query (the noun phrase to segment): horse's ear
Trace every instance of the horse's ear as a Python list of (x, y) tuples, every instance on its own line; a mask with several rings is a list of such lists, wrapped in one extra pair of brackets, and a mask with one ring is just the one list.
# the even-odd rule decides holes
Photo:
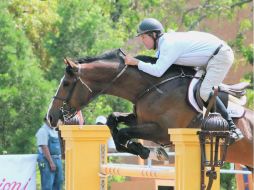
[(64, 58), (64, 63), (67, 67), (69, 64), (67, 60), (67, 58)]
[(74, 72), (78, 72), (78, 65), (73, 61), (67, 58), (66, 59), (65, 57), (64, 62), (67, 66), (70, 66)]

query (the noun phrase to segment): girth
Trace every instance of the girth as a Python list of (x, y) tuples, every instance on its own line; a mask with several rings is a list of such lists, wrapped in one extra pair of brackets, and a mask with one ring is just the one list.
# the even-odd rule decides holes
[[(135, 102), (136, 102), (144, 96), (150, 92), (151, 92), (156, 89), (163, 84), (164, 84), (173, 80), (180, 78), (195, 78), (195, 76), (193, 75), (188, 75), (184, 73), (183, 69), (181, 69), (181, 73), (178, 75), (171, 77), (165, 79), (155, 84), (151, 84), (153, 85), (151, 86), (150, 87), (146, 89), (136, 97)], [(162, 90), (161, 92), (163, 93)]]

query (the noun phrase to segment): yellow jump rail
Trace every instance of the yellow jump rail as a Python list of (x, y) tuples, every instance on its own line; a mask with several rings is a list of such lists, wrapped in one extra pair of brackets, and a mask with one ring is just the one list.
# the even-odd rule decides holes
[[(167, 179), (175, 179), (176, 183), (176, 190), (200, 190), (200, 169), (201, 164), (199, 139), (197, 133), (198, 129), (170, 129), (169, 132), (171, 141), (175, 144), (175, 169), (169, 167), (162, 168), (159, 167), (145, 168), (141, 166), (132, 167), (127, 165), (115, 165), (107, 164), (107, 156), (102, 156), (103, 152), (107, 154), (107, 141), (110, 136), (110, 133), (107, 126), (89, 125), (79, 126), (64, 126), (60, 126), (61, 134), (65, 141), (65, 172), (66, 190), (107, 190), (107, 175), (117, 175), (154, 178)], [(220, 178), (219, 174), (213, 184), (212, 190), (220, 190)], [(103, 146), (103, 151), (101, 150)]]

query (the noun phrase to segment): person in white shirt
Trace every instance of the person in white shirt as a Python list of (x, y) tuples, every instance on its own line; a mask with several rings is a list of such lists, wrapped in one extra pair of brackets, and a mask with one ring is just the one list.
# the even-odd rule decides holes
[[(232, 49), (224, 41), (213, 35), (208, 33), (195, 31), (183, 32), (173, 32), (163, 33), (164, 29), (161, 23), (157, 20), (153, 18), (146, 18), (138, 26), (137, 35), (148, 50), (152, 49), (157, 50), (156, 54), (157, 60), (155, 64), (147, 63), (136, 59), (129, 55), (125, 55), (125, 65), (134, 65), (138, 66), (138, 69), (155, 77), (160, 77), (169, 69), (172, 64), (195, 67), (200, 67), (207, 71), (200, 89), (200, 95), (204, 102), (208, 102), (213, 87), (219, 85), (224, 79), (234, 61), (234, 55)], [(235, 125), (232, 119), (228, 114), (226, 108), (218, 96), (216, 102), (217, 109), (228, 122), (229, 124), (231, 136), (235, 141), (239, 140), (244, 137), (240, 130)]]

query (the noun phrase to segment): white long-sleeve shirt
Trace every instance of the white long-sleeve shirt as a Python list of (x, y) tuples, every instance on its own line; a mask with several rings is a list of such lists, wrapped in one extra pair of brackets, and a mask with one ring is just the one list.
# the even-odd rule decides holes
[(209, 59), (217, 48), (222, 44), (225, 44), (225, 42), (213, 35), (208, 33), (193, 31), (188, 32), (172, 32), (163, 34), (160, 38), (158, 44), (158, 50), (156, 53), (157, 60), (156, 64), (146, 63), (139, 60), (138, 66), (139, 70), (141, 70), (149, 74), (157, 77), (161, 77), (165, 73), (169, 67), (173, 64), (196, 67), (197, 66), (202, 66), (206, 65)]

